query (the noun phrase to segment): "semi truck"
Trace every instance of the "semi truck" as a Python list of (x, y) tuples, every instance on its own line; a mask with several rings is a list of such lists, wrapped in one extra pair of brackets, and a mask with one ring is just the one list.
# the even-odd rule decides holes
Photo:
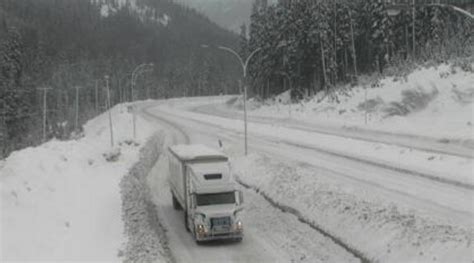
[(236, 241), (241, 241), (243, 237), (243, 224), (242, 220), (243, 200), (243, 195), (232, 178), (230, 164), (227, 156), (219, 151), (204, 145), (177, 145), (169, 147), (168, 153), (169, 167), (169, 183), (171, 190), (173, 208), (177, 210), (184, 210), (184, 225), (198, 243), (205, 241), (225, 239), (232, 239)]

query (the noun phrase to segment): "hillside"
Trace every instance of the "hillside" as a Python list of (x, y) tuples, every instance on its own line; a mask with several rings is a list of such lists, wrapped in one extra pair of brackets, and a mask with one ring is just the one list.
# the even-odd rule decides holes
[[(248, 26), (250, 23), (250, 18), (253, 2), (254, 4), (255, 0), (228, 0), (224, 1), (220, 0), (175, 0), (175, 2), (194, 8), (201, 12), (207, 16), (213, 21), (219, 25), (235, 32), (240, 32), (241, 25), (245, 23)], [(276, 3), (276, 0), (271, 0), (267, 3)]]
[[(250, 99), (251, 110), (250, 115), (256, 117), (271, 118), (275, 123), (282, 122), (286, 124), (292, 124), (304, 123), (311, 126), (335, 129), (351, 133), (364, 133), (371, 137), (374, 132), (380, 135), (401, 135), (412, 138), (422, 138), (447, 145), (456, 145), (472, 150), (474, 146), (473, 135), (474, 90), (473, 86), (474, 78), (472, 62), (468, 62), (463, 66), (452, 64), (442, 64), (438, 66), (419, 67), (409, 74), (403, 77), (385, 77), (376, 81), (367, 77), (360, 80), (361, 84), (353, 87), (348, 85), (327, 96), (323, 90), (313, 97), (296, 103), (290, 100), (289, 92), (285, 92), (279, 95), (263, 101)], [(241, 100), (232, 101), (233, 108), (242, 109)]]
[(133, 1), (111, 0), (84, 1), (80, 0), (63, 1), (45, 0), (6, 0), (0, 2), (0, 111), (5, 121), (0, 122), (0, 156), (5, 155), (13, 149), (38, 143), (42, 135), (43, 93), (36, 88), (47, 87), (52, 89), (47, 96), (46, 137), (66, 138), (73, 129), (80, 129), (79, 125), (74, 125), (76, 108), (74, 87), (80, 87), (79, 98), (79, 124), (106, 109), (105, 75), (110, 75), (111, 105), (132, 99), (130, 87), (131, 72), (141, 63), (154, 63), (154, 68), (136, 79), (134, 99), (217, 94), (237, 90), (235, 79), (239, 73), (232, 58), (220, 53), (202, 52), (201, 44), (222, 44), (232, 46), (236, 41), (236, 35), (220, 27), (201, 14), (192, 9), (184, 7), (168, 0), (141, 0)]
[(176, 0), (176, 2), (180, 3), (186, 6), (189, 6), (196, 9), (209, 17), (213, 21), (223, 27), (238, 33), (240, 26), (244, 23), (249, 24), (251, 11), (253, 0), (229, 0), (225, 1), (213, 0)]

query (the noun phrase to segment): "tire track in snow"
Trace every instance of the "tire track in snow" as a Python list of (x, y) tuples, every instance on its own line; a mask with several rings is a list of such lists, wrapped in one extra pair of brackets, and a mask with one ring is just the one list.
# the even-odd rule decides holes
[[(285, 213), (289, 213), (295, 216), (302, 223), (307, 225), (322, 235), (330, 239), (331, 240), (350, 254), (361, 261), (363, 263), (371, 263), (372, 261), (367, 258), (363, 253), (353, 248), (337, 237), (332, 235), (328, 232), (323, 229), (315, 223), (305, 219), (299, 211), (291, 207), (280, 204), (271, 198), (263, 192), (249, 185), (244, 183), (236, 175), (235, 177), (237, 182), (243, 187), (254, 191), (265, 199), (271, 205), (277, 209)], [(164, 122), (177, 132), (181, 134), (185, 139), (185, 143), (189, 143), (190, 139), (186, 132), (179, 126), (170, 121), (152, 114), (153, 113), (148, 112), (149, 108), (154, 107), (152, 106), (149, 107), (145, 108), (144, 107), (143, 112), (150, 117), (160, 122)]]
[[(471, 144), (464, 145), (455, 140), (444, 139), (437, 139), (416, 135), (400, 133), (393, 133), (385, 131), (374, 130), (370, 130), (358, 127), (346, 127), (342, 129), (320, 126), (314, 126), (314, 123), (309, 126), (300, 125), (297, 121), (290, 120), (284, 124), (284, 127), (291, 128), (303, 131), (312, 132), (321, 134), (371, 142), (410, 148), (433, 153), (451, 155), (466, 158), (474, 158), (474, 154)], [(222, 111), (219, 107), (214, 107), (215, 103), (191, 108), (191, 110), (204, 114), (226, 118), (235, 118), (237, 114), (233, 112)], [(259, 124), (270, 124), (282, 121), (282, 119), (267, 117), (249, 116), (250, 121)], [(449, 142), (443, 142), (447, 140)]]
[(165, 124), (169, 126), (173, 129), (179, 132), (184, 139), (184, 142), (178, 142), (178, 138), (174, 138), (176, 144), (177, 143), (182, 143), (189, 144), (190, 142), (190, 138), (187, 133), (185, 133), (181, 127), (170, 121), (164, 118), (161, 118), (149, 112), (149, 109), (152, 108), (156, 107), (156, 105), (151, 105), (153, 106), (148, 106), (142, 109), (142, 111), (146, 116), (159, 122), (165, 123)]
[[(422, 172), (394, 166), (394, 165), (386, 163), (374, 161), (358, 157), (351, 155), (344, 154), (340, 152), (334, 151), (313, 146), (309, 146), (298, 143), (293, 142), (286, 140), (276, 139), (272, 139), (268, 137), (263, 138), (255, 135), (254, 137), (256, 137), (275, 143), (282, 143), (287, 145), (301, 148), (314, 151), (325, 154), (361, 163), (366, 164), (380, 168), (389, 170), (429, 180), (462, 188), (469, 190), (474, 190), (474, 185), (461, 182), (453, 180)], [(183, 119), (198, 122), (200, 122), (189, 117), (184, 116), (174, 115)], [(218, 128), (225, 129), (227, 128), (211, 123), (205, 123), (208, 125), (212, 125)], [(170, 123), (170, 125), (176, 127), (175, 125)], [(170, 121), (165, 121), (168, 123)], [(151, 115), (153, 114), (147, 113)]]
[(270, 197), (263, 191), (255, 187), (245, 183), (241, 181), (237, 174), (234, 174), (236, 181), (242, 186), (247, 189), (254, 191), (261, 196), (274, 207), (278, 209), (284, 213), (288, 213), (293, 215), (302, 223), (307, 225), (324, 236), (330, 239), (336, 244), (341, 247), (363, 263), (371, 263), (372, 261), (361, 252), (351, 246), (343, 241), (339, 238), (331, 234), (319, 226), (314, 222), (307, 219), (303, 216), (301, 212), (292, 207), (281, 204), (274, 200)]
[(303, 144), (286, 141), (278, 140), (269, 140), (275, 143), (283, 143), (292, 146), (314, 151), (325, 154), (346, 159), (349, 160), (359, 162), (370, 165), (402, 173), (423, 178), (426, 179), (458, 187), (464, 188), (470, 190), (474, 190), (474, 185), (464, 183), (454, 180), (452, 180), (421, 172), (398, 167), (388, 164), (382, 162), (378, 162), (350, 155), (345, 154), (338, 152), (320, 148), (318, 147), (303, 145)]

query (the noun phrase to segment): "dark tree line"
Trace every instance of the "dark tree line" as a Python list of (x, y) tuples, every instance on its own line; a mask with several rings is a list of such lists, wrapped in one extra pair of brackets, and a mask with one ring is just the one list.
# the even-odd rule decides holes
[[(79, 87), (80, 124), (106, 109), (104, 75), (109, 75), (112, 95), (112, 104), (131, 100), (130, 88), (131, 72), (136, 66), (143, 63), (154, 63), (154, 68), (149, 72), (143, 73), (137, 78), (136, 99), (205, 95), (236, 92), (239, 72), (234, 62), (224, 54), (211, 56), (202, 51), (200, 43), (233, 45), (239, 39), (234, 34), (222, 29), (194, 10), (180, 6), (169, 0), (137, 0), (136, 5), (128, 1), (124, 7), (113, 0), (1, 0), (0, 5), (0, 155), (4, 156), (12, 150), (39, 143), (42, 133), (43, 91), (38, 88), (51, 88), (47, 94), (47, 137), (66, 138), (74, 128), (76, 97), (76, 87)], [(114, 10), (104, 16), (104, 3)]]
[(412, 65), (429, 60), (440, 62), (459, 57), (469, 57), (473, 55), (474, 47), (474, 26), (473, 21), (448, 8), (433, 6), (417, 6), (415, 10), (415, 46), (413, 46), (413, 13), (409, 6), (392, 15), (384, 0), (367, 1), (363, 0), (280, 0), (278, 4), (268, 5), (266, 0), (256, 0), (252, 12), (248, 41), (240, 41), (242, 53), (248, 53), (258, 48), (262, 49), (252, 61), (249, 81), (256, 96), (267, 97), (288, 89), (291, 82), (293, 86), (293, 95), (300, 97), (304, 94), (313, 94), (322, 90), (328, 91), (337, 85), (356, 81), (359, 74), (383, 73), (387, 68), (408, 63)]

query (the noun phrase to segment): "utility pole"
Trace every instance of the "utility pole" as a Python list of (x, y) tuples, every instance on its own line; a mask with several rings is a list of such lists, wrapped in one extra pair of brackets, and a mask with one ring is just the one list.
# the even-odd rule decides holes
[(351, 37), (351, 41), (352, 49), (353, 61), (354, 73), (357, 81), (358, 75), (357, 64), (357, 60), (355, 44), (354, 35), (353, 25), (352, 14), (351, 15), (352, 11), (350, 9), (349, 12), (350, 23)]
[(6, 115), (7, 113), (6, 108), (6, 104), (5, 100), (3, 100), (2, 115), (2, 131), (1, 137), (3, 146), (2, 148), (2, 152), (0, 152), (0, 156), (1, 158), (5, 157), (5, 156), (7, 152), (7, 141), (8, 131), (6, 121)]
[(46, 140), (46, 128), (47, 110), (47, 91), (53, 89), (51, 88), (46, 87), (42, 88), (36, 88), (39, 90), (43, 91), (43, 142), (47, 141)]
[(76, 133), (78, 131), (79, 119), (79, 89), (83, 88), (79, 86), (75, 86), (76, 93), (75, 114), (75, 129)]
[(111, 109), (110, 94), (109, 81), (109, 77), (107, 74), (105, 77), (106, 84), (107, 100), (107, 102), (106, 100), (107, 106), (109, 119), (110, 137), (111, 143), (111, 147), (114, 147), (114, 142), (113, 129), (112, 116)]
[(412, 57), (415, 58), (416, 46), (416, 35), (415, 37), (416, 32), (415, 28), (416, 16), (416, 7), (415, 9), (416, 0), (412, 0)]
[(324, 52), (322, 36), (320, 32), (319, 36), (320, 38), (321, 56), (323, 70), (323, 74), (324, 84), (326, 92), (326, 97), (328, 94), (328, 82), (326, 73), (325, 56)]
[(365, 125), (369, 124), (368, 123), (368, 111), (367, 96), (367, 86), (364, 86), (364, 91), (365, 95), (364, 93), (365, 100), (364, 98), (365, 112)]
[(99, 112), (98, 96), (98, 86), (99, 80), (96, 80), (95, 83), (95, 108), (98, 115)]
[(118, 86), (119, 98), (119, 103), (122, 103), (122, 95), (123, 97), (122, 90), (122, 81), (123, 80), (119, 79), (117, 81)]

